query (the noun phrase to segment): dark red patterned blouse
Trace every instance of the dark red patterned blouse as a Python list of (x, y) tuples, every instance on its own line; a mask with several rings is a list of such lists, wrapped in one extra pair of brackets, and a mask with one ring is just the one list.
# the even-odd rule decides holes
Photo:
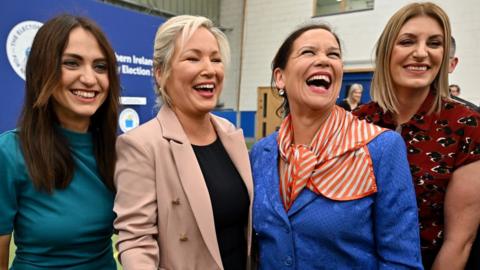
[[(443, 238), (444, 217), (443, 213), (445, 192), (449, 180), (454, 170), (464, 165), (480, 159), (480, 114), (457, 102), (444, 100), (440, 114), (426, 114), (433, 101), (434, 97), (431, 92), (418, 111), (409, 122), (401, 125), (401, 134), (407, 146), (408, 158), (416, 192), (419, 211), (421, 242), (422, 249), (438, 250), (442, 244)], [(371, 102), (362, 106), (353, 112), (356, 116), (383, 127), (395, 130), (396, 126), (390, 112), (383, 113), (382, 109), (375, 103)]]

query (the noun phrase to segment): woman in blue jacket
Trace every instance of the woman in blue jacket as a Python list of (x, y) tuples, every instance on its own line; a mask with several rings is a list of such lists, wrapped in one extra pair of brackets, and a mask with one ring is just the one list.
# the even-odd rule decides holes
[(283, 42), (272, 63), (272, 84), (284, 101), (282, 106), (284, 118), (279, 131), (258, 142), (251, 151), (251, 158), (255, 190), (253, 222), (259, 247), (259, 264), (261, 269), (422, 269), (419, 242), (417, 207), (404, 144), (399, 135), (359, 120), (335, 104), (342, 83), (343, 71), (342, 53), (339, 40), (327, 25), (310, 22), (297, 29)]

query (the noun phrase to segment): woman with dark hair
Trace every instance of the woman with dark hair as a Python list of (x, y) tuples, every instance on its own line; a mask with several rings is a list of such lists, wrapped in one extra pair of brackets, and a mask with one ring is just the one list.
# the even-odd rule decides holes
[(67, 15), (60, 15), (46, 22), (38, 31), (32, 45), (26, 68), (26, 85), (25, 101), (17, 129), (3, 133), (0, 138), (0, 269), (6, 269), (8, 265), (9, 245), (13, 231), (17, 251), (11, 269), (116, 269), (111, 246), (114, 215), (113, 209), (114, 191), (113, 182), (119, 87), (114, 51), (99, 27), (92, 21), (86, 18)]
[(259, 259), (260, 269), (363, 269), (421, 269), (417, 209), (403, 142), (398, 134), (359, 120), (334, 104), (341, 87), (343, 72), (342, 52), (338, 38), (327, 25), (312, 22), (301, 27), (288, 36), (279, 49), (272, 63), (272, 88), (277, 90), (284, 100), (283, 106), (284, 118), (280, 130), (255, 144), (251, 152), (251, 157), (254, 185), (253, 224), (259, 246)]
[(422, 256), (425, 269), (464, 269), (480, 220), (480, 119), (479, 114), (463, 105), (449, 99), (448, 80), (451, 31), (449, 19), (445, 11), (432, 2), (408, 4), (395, 13), (389, 20), (377, 42), (376, 55), (376, 67), (373, 77), (371, 90), (372, 102), (361, 107), (354, 113), (370, 122), (396, 131), (403, 137), (408, 150), (408, 159), (418, 202)]

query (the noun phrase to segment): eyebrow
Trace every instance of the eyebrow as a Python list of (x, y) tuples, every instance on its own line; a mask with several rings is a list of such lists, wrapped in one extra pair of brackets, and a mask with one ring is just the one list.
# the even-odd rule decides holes
[(61, 56), (64, 57), (70, 57), (75, 58), (80, 60), (84, 58), (80, 56), (80, 55), (72, 53), (65, 53)]
[[(318, 50), (318, 48), (314, 46), (308, 45), (307, 46), (303, 46), (298, 49), (297, 51), (302, 51), (300, 50), (307, 49)], [(338, 50), (339, 52), (340, 48), (335, 46), (331, 46), (326, 49), (328, 50)]]
[[(411, 37), (415, 37), (418, 35), (411, 33), (406, 32), (408, 33), (404, 33), (398, 36), (400, 37), (405, 36)], [(442, 38), (443, 40), (444, 35), (442, 34), (435, 34), (437, 35), (429, 36), (429, 38)]]
[[(80, 55), (73, 53), (65, 53), (62, 55), (62, 59), (64, 57), (70, 57), (74, 58), (78, 60), (83, 60), (84, 58)], [(104, 57), (102, 57), (94, 59), (94, 62), (102, 61), (106, 61), (108, 60)]]
[[(194, 48), (190, 49), (188, 49), (182, 52), (182, 55), (186, 53), (193, 52), (197, 54), (201, 54), (202, 52), (201, 50)], [(216, 54), (220, 54), (220, 51), (218, 50), (213, 50), (210, 55)]]

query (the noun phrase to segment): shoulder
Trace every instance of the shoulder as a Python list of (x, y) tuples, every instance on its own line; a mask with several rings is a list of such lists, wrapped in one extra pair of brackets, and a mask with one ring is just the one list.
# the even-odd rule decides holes
[(463, 104), (454, 101), (448, 100), (443, 100), (442, 104), (442, 108), (439, 114), (433, 114), (433, 123), (437, 128), (448, 127), (456, 136), (463, 137), (469, 137), (475, 141), (480, 141), (480, 113), (477, 112)]
[(259, 154), (262, 150), (266, 150), (267, 152), (271, 152), (272, 150), (277, 148), (277, 140), (278, 132), (274, 132), (268, 136), (261, 139), (252, 146), (251, 152), (252, 158)]
[(479, 113), (472, 108), (467, 106), (467, 105), (457, 102), (453, 100), (444, 99), (442, 102), (442, 108), (440, 113), (440, 117), (446, 119), (456, 120), (460, 120), (461, 118), (466, 119), (475, 119), (473, 118), (479, 119), (480, 115), (480, 113)]
[(228, 120), (222, 117), (212, 114), (210, 114), (212, 118), (212, 121), (214, 121), (217, 127), (221, 128), (223, 131), (228, 132), (232, 132), (236, 130), (236, 128), (233, 123), (232, 123)]
[(337, 102), (337, 105), (345, 109), (348, 109), (349, 107), (349, 106), (345, 99), (341, 100), (338, 104)]
[(162, 141), (166, 141), (163, 138), (163, 132), (157, 118), (154, 118), (141, 125), (119, 136), (117, 140), (117, 151), (121, 151), (129, 146), (136, 148), (144, 148), (148, 149)]
[(469, 101), (456, 96), (452, 96), (451, 99), (453, 101), (457, 102), (466, 106), (470, 109), (471, 109), (477, 112), (480, 112), (480, 107), (476, 106), (476, 105)]
[(18, 136), (18, 132), (15, 130), (11, 130), (0, 134), (0, 178), (7, 178), (8, 175), (16, 174), (16, 172), (20, 172), (24, 166), (24, 161), (23, 154), (21, 150)]
[(369, 122), (375, 122), (375, 119), (380, 118), (382, 114), (382, 110), (379, 105), (375, 102), (371, 101), (373, 102), (366, 103), (359, 106), (351, 112), (360, 119), (364, 119), (368, 121)]
[(401, 145), (405, 146), (404, 140), (403, 139), (400, 134), (392, 130), (385, 130), (385, 131), (381, 133), (371, 141), (368, 145), (369, 149), (371, 147), (369, 146), (375, 147), (379, 146), (384, 149), (387, 148), (387, 149), (391, 147), (398, 147), (396, 146)]
[(10, 130), (0, 134), (0, 159), (8, 159), (10, 158), (18, 152), (20, 151), (20, 147), (18, 135), (18, 131), (16, 130)]
[(405, 143), (401, 135), (394, 131), (390, 130), (386, 130), (380, 134), (374, 139), (367, 144), (372, 160), (374, 164), (385, 161), (385, 155), (391, 154), (398, 155), (406, 155), (406, 148)]
[(18, 131), (16, 130), (8, 130), (10, 131), (5, 131), (5, 132), (0, 134), (0, 145), (2, 145), (2, 148), (3, 150), (5, 146), (15, 145), (14, 144), (18, 143)]

